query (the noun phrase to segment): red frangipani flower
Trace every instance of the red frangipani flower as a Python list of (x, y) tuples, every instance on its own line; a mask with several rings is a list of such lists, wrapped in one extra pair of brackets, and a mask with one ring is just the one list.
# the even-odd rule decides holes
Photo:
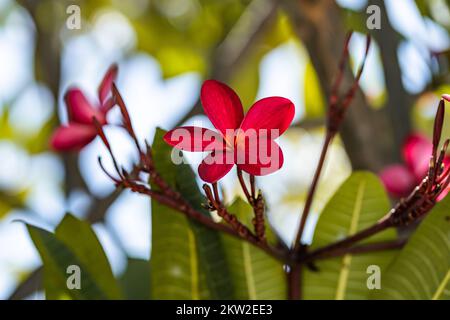
[(274, 140), (286, 131), (293, 119), (295, 112), (294, 104), (288, 99), (281, 97), (270, 97), (264, 98), (254, 103), (245, 116), (244, 115), (242, 103), (236, 93), (226, 85), (214, 80), (206, 80), (203, 85), (201, 91), (201, 100), (205, 113), (218, 132), (203, 128), (190, 126), (176, 128), (168, 132), (164, 138), (167, 143), (178, 149), (195, 152), (200, 151), (210, 151), (209, 155), (204, 159), (198, 168), (199, 175), (204, 182), (214, 183), (227, 174), (236, 163), (238, 168), (252, 175), (267, 175), (281, 168), (283, 164), (283, 154), (280, 147)]
[(64, 97), (68, 112), (69, 124), (63, 125), (56, 129), (51, 139), (51, 145), (55, 150), (62, 151), (79, 150), (92, 141), (97, 136), (97, 131), (93, 121), (94, 117), (102, 125), (107, 124), (106, 116), (108, 112), (114, 105), (114, 101), (111, 95), (111, 91), (113, 83), (117, 76), (118, 70), (117, 65), (113, 64), (107, 71), (98, 89), (98, 96), (99, 102), (97, 106), (90, 103), (82, 91), (76, 87), (69, 88)]
[[(394, 197), (398, 198), (407, 196), (413, 189), (417, 185), (423, 180), (427, 173), (433, 146), (431, 141), (421, 134), (415, 133), (407, 137), (403, 146), (402, 153), (405, 164), (396, 164), (388, 166), (381, 171), (380, 177), (388, 192)], [(443, 162), (446, 166), (450, 164), (450, 157), (445, 157)]]

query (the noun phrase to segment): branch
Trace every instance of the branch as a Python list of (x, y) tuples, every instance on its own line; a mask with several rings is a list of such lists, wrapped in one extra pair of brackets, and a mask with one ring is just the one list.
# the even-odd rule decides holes
[(129, 188), (131, 191), (146, 195), (162, 204), (167, 206), (185, 215), (189, 218), (211, 229), (229, 234), (230, 235), (247, 242), (261, 249), (273, 257), (284, 262), (289, 261), (289, 255), (283, 250), (270, 246), (264, 242), (261, 242), (257, 237), (252, 234), (250, 230), (237, 221), (236, 217), (232, 215), (224, 208), (217, 203), (214, 204), (216, 209), (221, 217), (232, 226), (231, 227), (227, 225), (215, 222), (212, 218), (205, 215), (195, 209), (175, 191), (170, 189), (165, 191), (177, 196), (175, 200), (172, 196), (168, 196), (162, 193), (156, 192), (142, 185), (130, 182), (131, 181), (124, 181), (124, 187)]
[(310, 188), (308, 192), (303, 211), (300, 220), (299, 228), (298, 229), (293, 247), (295, 252), (298, 252), (301, 247), (301, 238), (303, 234), (306, 223), (310, 210), (315, 193), (316, 189), (322, 170), (327, 152), (334, 136), (328, 133), (325, 138), (320, 157)]
[[(315, 257), (315, 259), (324, 259), (342, 256), (348, 254), (363, 254), (382, 251), (391, 250), (395, 250), (403, 248), (406, 243), (407, 243), (407, 239), (403, 239), (399, 240), (390, 241), (382, 242), (378, 242), (374, 243), (364, 244), (342, 249)], [(311, 258), (303, 260), (303, 262), (306, 263), (313, 261)]]
[(388, 228), (393, 226), (392, 219), (386, 218), (367, 228), (357, 233), (342, 240), (320, 248), (313, 251), (309, 253), (307, 253), (305, 257), (300, 258), (301, 261), (309, 261), (317, 259), (318, 257), (329, 256), (341, 251), (351, 246), (360, 241), (370, 237), (377, 233), (381, 232)]
[(339, 90), (341, 86), (345, 71), (346, 62), (349, 55), (349, 43), (352, 35), (352, 31), (347, 35), (340, 61), (337, 76), (332, 86), (328, 106), (327, 117), (326, 134), (321, 154), (305, 204), (293, 247), (294, 253), (299, 253), (300, 248), (304, 248), (300, 244), (304, 229), (310, 210), (317, 186), (322, 170), (327, 152), (334, 137), (339, 130), (349, 107), (353, 99), (358, 88), (360, 78), (362, 74), (370, 47), (371, 39), (368, 35), (366, 42), (366, 47), (362, 63), (352, 84), (345, 94), (339, 96)]

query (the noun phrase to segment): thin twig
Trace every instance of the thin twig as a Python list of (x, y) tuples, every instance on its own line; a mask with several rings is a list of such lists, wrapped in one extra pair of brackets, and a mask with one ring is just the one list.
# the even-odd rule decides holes
[[(339, 71), (332, 87), (328, 105), (326, 129), (326, 134), (323, 146), (317, 167), (305, 203), (300, 221), (298, 230), (296, 234), (293, 246), (293, 254), (301, 256), (307, 248), (300, 243), (311, 208), (317, 186), (322, 170), (327, 152), (334, 137), (339, 130), (344, 118), (346, 112), (351, 103), (358, 88), (360, 78), (364, 69), (365, 64), (369, 50), (371, 41), (370, 36), (367, 36), (365, 53), (360, 67), (350, 89), (348, 89), (346, 94), (342, 97), (339, 96), (338, 92), (342, 82), (345, 70), (346, 63), (349, 55), (349, 43), (353, 32), (349, 32), (346, 38), (342, 55), (339, 64)], [(300, 276), (302, 272), (302, 265), (293, 265), (289, 272), (289, 297), (292, 299), (299, 299), (301, 293), (299, 288)]]
[(214, 197), (217, 202), (221, 201), (220, 200), (219, 192), (218, 187), (218, 186), (217, 182), (213, 182), (215, 183), (212, 183), (214, 193)]
[(255, 177), (254, 175), (250, 175), (250, 184), (251, 192), (251, 196), (254, 200), (256, 197), (256, 192)]
[(315, 259), (321, 256), (327, 256), (332, 254), (341, 250), (349, 247), (360, 241), (365, 239), (388, 228), (393, 226), (393, 223), (391, 219), (385, 219), (355, 234), (344, 239), (317, 249), (306, 254), (305, 258), (300, 258), (301, 261), (310, 261)]
[(333, 139), (333, 135), (327, 132), (323, 145), (321, 153), (317, 167), (310, 188), (308, 192), (300, 222), (297, 234), (296, 233), (295, 241), (293, 247), (294, 252), (298, 252), (301, 247), (301, 238), (303, 234), (306, 223), (310, 210), (314, 197), (317, 186), (323, 167), (328, 149)]
[[(356, 255), (357, 254), (363, 254), (382, 251), (391, 250), (395, 250), (403, 248), (406, 243), (407, 243), (407, 239), (400, 239), (402, 240), (397, 240), (364, 244), (350, 247), (339, 250), (331, 251), (315, 257), (314, 260), (321, 260), (336, 257), (342, 256), (348, 254)], [(307, 259), (302, 260), (303, 263), (307, 263), (313, 260), (311, 256)]]
[(253, 200), (253, 199), (250, 194), (245, 183), (245, 182), (242, 171), (240, 168), (237, 168), (237, 173), (239, 182), (244, 193), (249, 203), (252, 204)]

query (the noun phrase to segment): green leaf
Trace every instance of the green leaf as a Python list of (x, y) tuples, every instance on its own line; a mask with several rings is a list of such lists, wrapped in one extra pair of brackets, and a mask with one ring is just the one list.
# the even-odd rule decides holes
[[(320, 217), (315, 231), (311, 249), (321, 247), (351, 235), (373, 224), (385, 215), (390, 209), (389, 200), (380, 181), (374, 174), (366, 172), (355, 172), (348, 178), (328, 202)], [(377, 265), (383, 271), (397, 253), (393, 251), (381, 252), (352, 255), (348, 254), (342, 257), (323, 260), (317, 262), (318, 272), (305, 271), (304, 288), (305, 299), (366, 299), (371, 292), (367, 287), (367, 268), (371, 265)], [(368, 239), (364, 243), (371, 242), (388, 241), (396, 238), (395, 230), (390, 229), (380, 233)]]
[(70, 214), (67, 213), (56, 229), (55, 232), (56, 237), (60, 240), (75, 254), (82, 264), (86, 266), (86, 270), (95, 280), (101, 290), (106, 293), (106, 296), (111, 299), (121, 299), (121, 293), (117, 282), (114, 277), (106, 255), (96, 235), (88, 222), (81, 220)]
[[(180, 213), (152, 200), (152, 253), (150, 262), (151, 268), (151, 292), (152, 298), (159, 299), (231, 299), (233, 291), (227, 266), (222, 242), (218, 233), (209, 229), (190, 220)], [(171, 159), (172, 148), (165, 143), (162, 138), (165, 132), (157, 128), (153, 144), (153, 154), (155, 167), (167, 182), (174, 188), (179, 191), (192, 206), (206, 215), (210, 214), (200, 206), (206, 202), (199, 190), (193, 173), (189, 165), (185, 164), (175, 165)]]
[[(100, 288), (82, 263), (64, 243), (55, 237), (55, 235), (45, 230), (27, 224), (28, 231), (42, 259), (44, 267), (44, 286), (47, 299), (63, 299), (68, 298), (80, 300), (105, 299), (106, 295)], [(77, 290), (76, 289), (70, 290), (67, 287), (67, 278), (70, 276), (66, 272), (69, 265), (75, 265), (80, 267), (81, 271), (81, 289)]]
[[(236, 298), (244, 300), (249, 299), (286, 299), (286, 275), (283, 269), (283, 264), (259, 249), (248, 243), (227, 235), (223, 235), (233, 283), (236, 291)], [(251, 221), (253, 217), (253, 210), (246, 202), (239, 198), (230, 206), (229, 211), (237, 216), (240, 221), (251, 227)], [(269, 239), (272, 236), (268, 234)]]
[(129, 258), (125, 272), (121, 275), (120, 279), (120, 283), (123, 291), (126, 298), (130, 300), (146, 300), (150, 299), (150, 274), (149, 261), (140, 259)]
[(372, 298), (379, 299), (417, 299), (450, 300), (450, 197), (447, 197), (436, 205), (416, 230), (409, 241), (386, 271), (382, 274), (381, 283), (382, 285), (381, 290), (377, 290), (373, 293)]
[[(57, 228), (54, 234), (39, 228), (27, 224), (30, 235), (43, 260), (44, 268), (44, 285), (47, 299), (53, 299), (67, 298), (78, 299), (121, 299), (121, 294), (119, 288), (110, 268), (108, 261), (99, 241), (88, 223), (77, 218), (69, 214), (67, 214)], [(67, 287), (67, 280), (72, 273), (67, 273), (67, 268), (72, 265), (80, 266), (81, 276), (81, 290), (74, 289), (70, 290)]]

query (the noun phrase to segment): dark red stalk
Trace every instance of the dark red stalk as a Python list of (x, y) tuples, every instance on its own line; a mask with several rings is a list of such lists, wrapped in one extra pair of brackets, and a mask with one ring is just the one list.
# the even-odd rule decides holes
[(300, 219), (300, 223), (293, 247), (294, 252), (298, 252), (301, 247), (301, 238), (303, 234), (307, 219), (318, 183), (325, 160), (326, 155), (330, 144), (333, 138), (333, 134), (327, 133), (324, 142), (319, 160), (312, 182), (309, 190), (307, 196), (301, 218)]
[(256, 197), (256, 190), (255, 181), (255, 177), (254, 175), (250, 175), (250, 180), (251, 192), (251, 196), (254, 200)]
[(338, 93), (339, 87), (342, 81), (345, 70), (346, 61), (349, 53), (348, 48), (352, 33), (350, 32), (347, 36), (339, 65), (339, 70), (337, 78), (332, 87), (328, 110), (327, 125), (327, 131), (321, 154), (310, 189), (309, 190), (301, 218), (300, 219), (299, 228), (295, 238), (294, 246), (294, 251), (298, 253), (300, 246), (301, 240), (317, 186), (329, 146), (333, 138), (339, 129), (346, 111), (350, 104), (358, 87), (359, 81), (362, 74), (370, 47), (371, 41), (370, 36), (367, 36), (366, 46), (364, 56), (360, 67), (352, 85), (343, 99), (339, 98)]
[(371, 243), (367, 244), (357, 245), (332, 251), (326, 252), (322, 254), (317, 256), (313, 259), (311, 256), (306, 259), (302, 260), (303, 263), (307, 263), (312, 261), (342, 256), (348, 254), (362, 254), (381, 251), (401, 249), (407, 242), (406, 238), (401, 240), (397, 240), (382, 242)]
[[(103, 130), (102, 126), (96, 118), (94, 117), (92, 121), (93, 121), (95, 128), (96, 126), (97, 133), (106, 147), (111, 158), (116, 171), (119, 175), (121, 178), (121, 175), (119, 167), (111, 148), (110, 144)], [(102, 168), (103, 169), (104, 169), (100, 160), (100, 164)], [(103, 170), (104, 171), (106, 172), (107, 171)]]
[(296, 300), (300, 299), (301, 295), (302, 295), (301, 288), (302, 266), (303, 267), (301, 263), (295, 263), (297, 264), (293, 264), (289, 265), (290, 269), (287, 274), (288, 290), (288, 299), (291, 300)]
[(130, 116), (124, 101), (122, 97), (115, 84), (114, 82), (112, 85), (112, 93), (115, 100), (120, 109), (123, 119), (123, 125), (133, 140), (137, 149), (140, 151), (140, 146), (137, 137), (133, 128)]
[(239, 182), (244, 193), (246, 197), (250, 204), (254, 203), (253, 202), (253, 200), (249, 192), (245, 183), (245, 182), (242, 171), (241, 169), (237, 168), (237, 173)]
[(344, 248), (346, 248), (356, 243), (388, 228), (393, 226), (393, 222), (389, 219), (384, 219), (368, 228), (361, 231), (353, 235), (342, 240), (323, 247), (308, 253), (302, 261), (310, 261), (315, 259), (321, 256), (327, 256)]
[[(337, 77), (332, 87), (329, 102), (327, 118), (326, 135), (321, 154), (305, 203), (299, 225), (298, 231), (294, 240), (293, 249), (294, 255), (302, 255), (302, 248), (307, 248), (301, 245), (301, 240), (310, 211), (319, 179), (321, 174), (327, 152), (330, 144), (339, 130), (347, 109), (351, 103), (358, 88), (360, 78), (362, 74), (370, 47), (371, 41), (370, 36), (367, 36), (365, 53), (360, 67), (354, 80), (352, 85), (343, 98), (340, 98), (338, 92), (344, 76), (346, 62), (349, 55), (349, 45), (352, 34), (351, 31), (347, 36), (345, 41), (344, 48), (339, 64)], [(293, 267), (292, 266), (289, 285), (290, 286), (289, 295), (292, 299), (300, 299), (300, 296), (295, 295), (301, 292), (294, 288), (298, 286), (297, 280), (300, 276), (302, 265)]]
[(214, 197), (217, 202), (220, 201), (219, 193), (218, 188), (217, 182), (216, 182), (212, 184), (214, 193)]

